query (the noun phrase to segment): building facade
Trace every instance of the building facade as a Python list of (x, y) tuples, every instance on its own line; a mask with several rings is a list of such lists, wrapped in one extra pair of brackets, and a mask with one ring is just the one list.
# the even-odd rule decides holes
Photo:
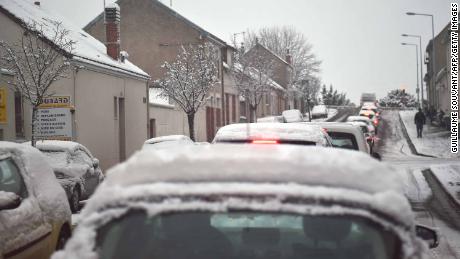
[[(220, 83), (210, 95), (209, 101), (204, 108), (197, 113), (195, 120), (195, 133), (197, 141), (208, 141), (212, 140), (217, 129), (224, 124), (238, 122), (239, 107), (235, 104), (238, 96), (238, 92), (232, 75), (226, 67), (231, 66), (231, 60), (233, 49), (222, 40), (210, 33), (159, 1), (155, 0), (118, 0), (121, 12), (120, 33), (121, 48), (129, 53), (130, 59), (151, 75), (150, 88), (155, 88), (155, 81), (163, 78), (166, 72), (162, 66), (166, 62), (173, 62), (180, 52), (182, 46), (199, 44), (207, 41), (212, 43), (219, 49), (221, 59), (219, 63)], [(150, 137), (154, 137), (175, 134), (181, 134), (188, 135), (187, 117), (184, 112), (171, 101), (157, 98), (158, 90), (153, 90), (151, 95), (150, 108)], [(84, 29), (98, 39), (104, 40), (105, 30), (103, 13), (88, 24)]]
[[(148, 136), (148, 85), (149, 75), (125, 59), (121, 60), (119, 55), (107, 53), (108, 47), (50, 10), (45, 10), (42, 6), (23, 0), (12, 1), (0, 0), (0, 22), (2, 26), (0, 33), (1, 39), (12, 44), (21, 40), (23, 34), (30, 29), (27, 25), (32, 22), (43, 23), (47, 26), (52, 26), (46, 21), (53, 21), (62, 22), (62, 27), (70, 33), (66, 36), (75, 41), (74, 51), (70, 55), (70, 68), (66, 78), (59, 79), (52, 84), (49, 92), (69, 99), (71, 140), (81, 143), (89, 149), (95, 157), (99, 159), (101, 168), (106, 169), (124, 160), (141, 147)], [(20, 142), (30, 140), (31, 136), (32, 106), (6, 82), (14, 80), (15, 75), (9, 71), (1, 70), (0, 87), (6, 95), (6, 121), (0, 124), (0, 140), (16, 141)], [(50, 39), (43, 38), (45, 42)]]

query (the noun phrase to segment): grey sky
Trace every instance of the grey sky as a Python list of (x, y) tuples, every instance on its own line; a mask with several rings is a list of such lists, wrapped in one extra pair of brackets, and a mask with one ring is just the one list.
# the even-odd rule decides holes
[[(353, 102), (358, 102), (361, 92), (376, 92), (380, 99), (391, 89), (404, 88), (415, 94), (416, 76), (415, 51), (413, 47), (400, 45), (401, 41), (418, 43), (417, 39), (400, 37), (402, 33), (423, 35), (423, 51), (431, 36), (431, 19), (428, 17), (404, 15), (408, 11), (435, 14), (435, 35), (450, 21), (450, 3), (455, 0), (286, 0), (172, 0), (174, 9), (203, 28), (229, 42), (232, 34), (246, 30), (275, 25), (292, 25), (305, 34), (313, 46), (313, 50), (322, 62), (321, 79), (326, 85), (333, 84), (335, 88), (346, 93)], [(51, 7), (79, 25), (84, 26), (103, 10), (103, 0), (78, 0), (78, 5), (76, 0), (42, 0), (42, 5)], [(168, 6), (170, 0), (162, 0)], [(106, 0), (107, 4), (114, 0)]]

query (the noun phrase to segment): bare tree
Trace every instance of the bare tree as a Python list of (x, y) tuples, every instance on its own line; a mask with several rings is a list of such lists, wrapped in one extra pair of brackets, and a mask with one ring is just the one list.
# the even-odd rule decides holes
[[(318, 74), (320, 70), (321, 61), (319, 61), (313, 51), (313, 47), (311, 43), (309, 43), (306, 36), (291, 26), (276, 27), (265, 27), (255, 31), (248, 31), (244, 35), (244, 45), (247, 47), (252, 47), (258, 42), (266, 47), (281, 57), (285, 57), (289, 53), (292, 57), (293, 74), (291, 80), (292, 84), (289, 86), (288, 95), (291, 97), (295, 96), (302, 97), (302, 92), (296, 89), (304, 80), (313, 81), (319, 79)], [(312, 88), (308, 90), (311, 92), (317, 88)], [(315, 94), (319, 93), (317, 90)]]
[(162, 96), (169, 97), (187, 114), (190, 138), (195, 141), (194, 126), (194, 121), (195, 115), (202, 106), (206, 104), (210, 92), (219, 81), (218, 76), (218, 51), (216, 47), (210, 43), (196, 45), (182, 46), (182, 50), (173, 63), (166, 62), (161, 66), (166, 69), (166, 77), (157, 81), (158, 85), (162, 88)]
[(244, 97), (249, 107), (252, 120), (256, 122), (257, 114), (257, 109), (263, 98), (265, 96), (270, 93), (274, 85), (274, 81), (271, 79), (273, 72), (273, 61), (268, 58), (257, 51), (254, 51), (250, 54), (244, 52), (244, 48), (241, 48), (236, 55), (235, 59), (233, 72), (234, 71), (236, 82), (240, 95)]
[(50, 87), (52, 83), (66, 76), (70, 65), (67, 59), (71, 58), (75, 41), (68, 38), (69, 32), (63, 27), (61, 22), (47, 20), (45, 24), (41, 23), (32, 23), (27, 25), (28, 29), (24, 31), (20, 41), (12, 44), (0, 41), (0, 55), (1, 65), (15, 74), (13, 81), (8, 81), (8, 85), (14, 90), (19, 92), (25, 100), (29, 102), (32, 107), (32, 145), (35, 146), (36, 140), (37, 112), (39, 107), (43, 102), (45, 98), (54, 95), (50, 91)]

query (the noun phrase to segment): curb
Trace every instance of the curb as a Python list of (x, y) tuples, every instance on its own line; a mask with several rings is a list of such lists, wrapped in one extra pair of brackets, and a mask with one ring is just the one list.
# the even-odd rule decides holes
[[(435, 174), (433, 172), (430, 168), (423, 170), (422, 173), (431, 189), (433, 190), (433, 186), (431, 185), (435, 184), (438, 185), (440, 190), (442, 190), (443, 196), (445, 196), (447, 204), (444, 204), (445, 208), (450, 207), (449, 212), (448, 214), (452, 214), (453, 215), (443, 215), (448, 217), (452, 216), (456, 218), (457, 218), (457, 216), (460, 212), (460, 205), (457, 201), (452, 195), (445, 187)], [(460, 228), (460, 225), (456, 227)], [(455, 221), (459, 221), (457, 220), (452, 220)], [(433, 195), (435, 195), (434, 192)]]
[(419, 156), (430, 157), (435, 158), (435, 156), (425, 154), (421, 153), (418, 152), (409, 135), (406, 127), (398, 111), (398, 115), (404, 137), (406, 138), (407, 142), (412, 153)]

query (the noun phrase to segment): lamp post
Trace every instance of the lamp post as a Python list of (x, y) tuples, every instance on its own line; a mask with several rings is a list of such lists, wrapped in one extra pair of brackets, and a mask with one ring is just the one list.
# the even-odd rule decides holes
[(416, 60), (417, 66), (416, 70), (417, 74), (417, 91), (417, 98), (420, 108), (420, 100), (419, 83), (419, 70), (418, 65), (419, 67), (418, 58), (418, 46), (417, 44), (409, 43), (401, 43), (401, 45), (410, 46), (415, 46), (416, 48), (416, 53), (415, 51), (416, 56)]
[(418, 38), (419, 40), (419, 51), (420, 69), (420, 77), (421, 95), (421, 104), (423, 108), (424, 97), (424, 93), (423, 76), (423, 69), (422, 50), (422, 45), (421, 36), (419, 35), (403, 34), (400, 36), (407, 37), (411, 37)]
[[(434, 26), (434, 17), (432, 14), (428, 14), (411, 12), (407, 12), (406, 14), (410, 16), (426, 16), (431, 17), (432, 29), (432, 54), (430, 57), (430, 61), (432, 70), (432, 74), (430, 80), (431, 80), (430, 89), (426, 89), (429, 90), (431, 98), (434, 91), (433, 92), (431, 91), (435, 89), (435, 79), (436, 75), (435, 64), (435, 55)], [(432, 105), (431, 101), (430, 104), (431, 105)]]

